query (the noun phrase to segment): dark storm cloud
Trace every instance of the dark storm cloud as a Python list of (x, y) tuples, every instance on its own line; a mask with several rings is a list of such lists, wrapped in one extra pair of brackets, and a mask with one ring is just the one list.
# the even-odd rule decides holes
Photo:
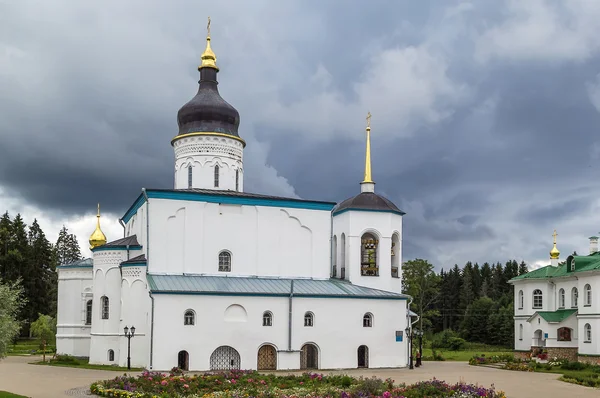
[[(176, 111), (195, 94), (198, 75), (195, 69), (202, 47), (206, 15), (213, 16), (213, 40), (220, 67), (220, 93), (241, 112), (241, 133), (248, 143), (245, 153), (245, 190), (338, 201), (358, 193), (364, 165), (364, 113), (373, 112), (373, 168), (376, 190), (405, 210), (404, 258), (427, 257), (439, 267), (472, 261), (504, 261), (512, 256), (534, 261), (547, 258), (548, 229), (562, 228), (561, 237), (582, 233), (596, 221), (589, 217), (600, 190), (595, 182), (594, 145), (600, 145), (597, 132), (600, 114), (590, 102), (588, 86), (600, 71), (600, 60), (589, 20), (598, 13), (592, 4), (584, 12), (558, 10), (555, 3), (394, 1), (382, 0), (353, 8), (340, 1), (307, 8), (303, 2), (236, 2), (225, 6), (211, 2), (147, 2), (47, 3), (40, 0), (0, 4), (0, 188), (6, 194), (54, 214), (81, 214), (100, 200), (106, 210), (121, 215), (143, 188), (172, 187), (173, 154), (169, 142), (176, 133)], [(525, 32), (519, 42), (508, 47), (501, 41), (514, 32)], [(543, 18), (542, 8), (567, 20)], [(579, 235), (564, 245), (578, 245)], [(555, 51), (544, 49), (555, 42)]]

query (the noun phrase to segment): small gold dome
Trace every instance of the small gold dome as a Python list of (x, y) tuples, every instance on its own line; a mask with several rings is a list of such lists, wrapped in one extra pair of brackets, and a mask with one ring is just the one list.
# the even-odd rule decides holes
[(558, 259), (560, 254), (560, 252), (557, 248), (556, 243), (556, 235), (557, 237), (556, 229), (553, 234), (554, 242), (553, 248), (551, 249), (550, 254), (550, 258), (553, 259)]
[(106, 244), (107, 240), (105, 235), (102, 231), (100, 227), (100, 207), (98, 203), (97, 222), (96, 228), (94, 231), (91, 235), (89, 239), (90, 246), (90, 250), (103, 245)]
[(210, 17), (208, 17), (207, 34), (206, 42), (207, 40), (206, 48), (201, 57), (201, 64), (198, 69), (206, 67), (214, 68), (214, 69), (218, 70), (216, 63), (216, 55), (212, 50), (210, 44), (211, 39), (210, 36)]

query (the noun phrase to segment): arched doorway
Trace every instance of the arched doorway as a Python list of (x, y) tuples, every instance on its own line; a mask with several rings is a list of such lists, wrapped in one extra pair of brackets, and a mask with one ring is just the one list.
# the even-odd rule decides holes
[(543, 338), (543, 334), (542, 330), (539, 329), (534, 332), (532, 344), (533, 347), (542, 347), (545, 345), (545, 341)]
[(210, 361), (210, 370), (227, 370), (240, 369), (241, 361), (239, 353), (233, 348), (229, 346), (220, 346), (211, 354)]
[(301, 351), (301, 369), (318, 369), (318, 348), (313, 344), (309, 343), (302, 346)]
[(358, 347), (358, 367), (361, 368), (368, 368), (369, 366), (369, 351), (367, 346), (366, 345), (362, 345)]
[(180, 351), (178, 354), (178, 368), (188, 371), (189, 369), (189, 356), (188, 352), (184, 350), (185, 351)]
[(271, 345), (266, 344), (261, 347), (258, 351), (257, 370), (276, 370), (277, 366), (276, 367), (276, 362), (277, 356), (275, 348)]

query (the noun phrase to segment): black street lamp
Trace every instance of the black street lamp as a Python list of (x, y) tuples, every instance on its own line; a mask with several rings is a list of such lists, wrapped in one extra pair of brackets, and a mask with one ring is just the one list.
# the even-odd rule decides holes
[(126, 338), (127, 336), (128, 342), (128, 346), (127, 367), (129, 371), (131, 368), (130, 346), (130, 342), (132, 337), (134, 336), (136, 328), (132, 325), (129, 329), (126, 325), (124, 328), (124, 334)]
[(423, 334), (424, 334), (422, 330), (416, 330), (413, 334), (419, 337), (419, 349), (416, 362), (416, 366), (419, 367), (422, 365), (422, 342)]
[(407, 327), (405, 330), (408, 341), (410, 356), (409, 365), (409, 369), (414, 369), (413, 362), (412, 343), (411, 327)]

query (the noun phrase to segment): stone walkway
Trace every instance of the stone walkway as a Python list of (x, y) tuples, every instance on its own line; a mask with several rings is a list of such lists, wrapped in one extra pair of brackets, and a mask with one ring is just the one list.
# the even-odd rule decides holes
[[(355, 370), (324, 372), (322, 373), (342, 373), (354, 376), (376, 376), (384, 379), (390, 377), (396, 381), (409, 383), (436, 378), (451, 383), (463, 381), (488, 387), (494, 384), (498, 390), (503, 390), (509, 398), (555, 397), (600, 398), (600, 390), (562, 382), (558, 380), (559, 375), (551, 374), (508, 371), (482, 367), (474, 367), (462, 362), (425, 362), (423, 367), (412, 370), (406, 369)], [(112, 378), (124, 372), (119, 372), (32, 365), (27, 363), (40, 360), (36, 357), (9, 357), (0, 361), (0, 389), (34, 398), (60, 398), (70, 396), (85, 396), (91, 383), (98, 380)]]

